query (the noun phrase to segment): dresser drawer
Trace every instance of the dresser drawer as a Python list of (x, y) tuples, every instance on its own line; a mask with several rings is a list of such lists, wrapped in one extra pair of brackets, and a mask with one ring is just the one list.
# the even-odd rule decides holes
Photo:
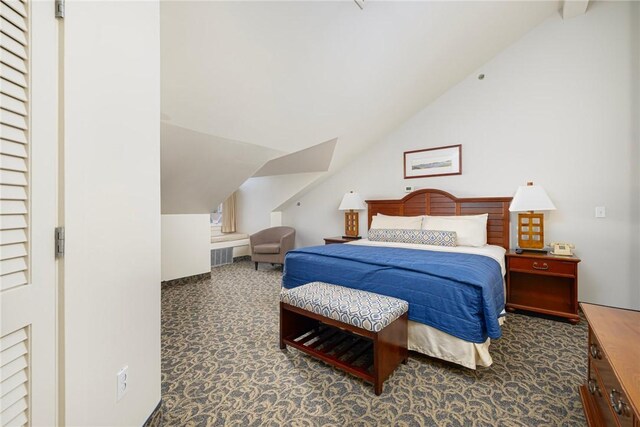
[(640, 397), (637, 386), (640, 375), (640, 364), (636, 361), (640, 360), (640, 311), (615, 308), (592, 304), (582, 303), (581, 307), (589, 326), (589, 330), (587, 346), (589, 371), (587, 381), (580, 389), (580, 395), (584, 406), (585, 416), (590, 427), (610, 426), (615, 427), (640, 427)]
[(574, 262), (557, 260), (541, 259), (520, 257), (511, 257), (509, 261), (509, 270), (519, 270), (531, 272), (563, 274), (575, 276), (576, 274), (576, 263)]
[[(594, 371), (596, 372), (600, 383), (599, 387), (601, 392), (610, 412), (621, 427), (633, 427), (634, 423), (632, 410), (629, 406), (628, 401), (617, 378), (598, 341), (591, 330), (589, 333), (589, 352), (590, 366), (595, 367)], [(592, 374), (590, 371), (590, 379)], [(604, 413), (602, 415), (606, 417)]]
[(591, 395), (596, 405), (599, 416), (598, 418), (590, 421), (588, 426), (616, 426), (615, 415), (610, 408), (607, 395), (604, 390), (604, 387), (596, 372), (594, 365), (590, 363), (588, 377), (586, 386), (588, 391)]

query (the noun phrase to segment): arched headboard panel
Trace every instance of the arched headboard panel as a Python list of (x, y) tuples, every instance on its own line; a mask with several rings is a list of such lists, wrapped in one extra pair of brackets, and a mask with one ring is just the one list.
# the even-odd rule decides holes
[(508, 209), (512, 198), (508, 197), (464, 198), (458, 198), (442, 190), (430, 189), (419, 189), (398, 200), (367, 200), (368, 208), (368, 226), (371, 226), (372, 217), (378, 213), (386, 215), (401, 216), (415, 216), (424, 215), (443, 216), (474, 215), (488, 213), (487, 234), (487, 240), (489, 244), (501, 246), (508, 250), (510, 245), (509, 230), (510, 217)]

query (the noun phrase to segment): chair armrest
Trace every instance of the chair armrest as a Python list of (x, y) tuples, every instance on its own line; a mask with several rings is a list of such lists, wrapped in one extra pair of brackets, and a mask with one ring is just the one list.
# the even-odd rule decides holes
[(280, 253), (284, 255), (285, 253), (294, 248), (295, 244), (295, 230), (294, 230), (287, 233), (281, 237), (280, 242)]

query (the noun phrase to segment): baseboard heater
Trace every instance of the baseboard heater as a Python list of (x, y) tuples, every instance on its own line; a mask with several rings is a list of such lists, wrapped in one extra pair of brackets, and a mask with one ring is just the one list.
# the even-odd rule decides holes
[(233, 247), (224, 248), (216, 249), (211, 250), (211, 266), (216, 267), (233, 263)]

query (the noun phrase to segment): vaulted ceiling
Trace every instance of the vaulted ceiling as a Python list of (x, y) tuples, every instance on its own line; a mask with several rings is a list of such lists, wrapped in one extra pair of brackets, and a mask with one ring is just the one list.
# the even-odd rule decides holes
[[(297, 152), (336, 139), (334, 156), (316, 156), (322, 165), (313, 164), (314, 155), (305, 160), (313, 171), (335, 170), (418, 111), (559, 9), (559, 1), (427, 2), (366, 1), (362, 11), (350, 0), (340, 1), (258, 2), (168, 1), (161, 3), (161, 61), (163, 123), (162, 143), (175, 145), (188, 140), (187, 132), (164, 132), (175, 127), (210, 136), (213, 144), (218, 140), (240, 142), (247, 151), (254, 145), (259, 165), (244, 177), (249, 178), (265, 163), (279, 156)], [(193, 205), (214, 207), (220, 194), (229, 194), (238, 187), (238, 179), (225, 181), (223, 174), (230, 161), (224, 157), (219, 160), (226, 165), (217, 165), (214, 156), (195, 156), (198, 162), (213, 162), (208, 167), (203, 163), (201, 169), (210, 171), (202, 180), (202, 191), (191, 190), (192, 197), (200, 197), (204, 201)], [(165, 156), (163, 160), (163, 200), (167, 191), (180, 191), (179, 186), (164, 187), (166, 169), (175, 174), (191, 167)], [(292, 162), (274, 162), (266, 170), (273, 174), (282, 173), (276, 166)], [(211, 191), (212, 181), (221, 187), (215, 197)], [(179, 206), (166, 207), (175, 214)]]

